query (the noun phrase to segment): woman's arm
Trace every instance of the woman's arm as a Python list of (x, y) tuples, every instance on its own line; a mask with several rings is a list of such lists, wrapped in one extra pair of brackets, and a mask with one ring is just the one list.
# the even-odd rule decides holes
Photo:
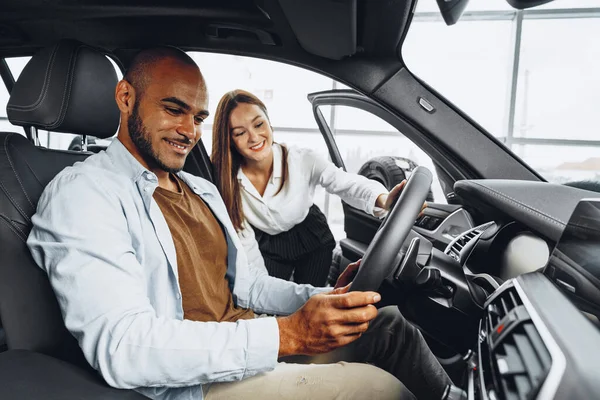
[(379, 216), (385, 213), (384, 206), (388, 203), (389, 194), (386, 188), (380, 183), (360, 175), (349, 173), (337, 167), (332, 163), (312, 151), (308, 150), (304, 153), (304, 162), (311, 172), (310, 180), (312, 185), (320, 185), (329, 193), (337, 195), (344, 201), (354, 207), (362, 210), (371, 215)]

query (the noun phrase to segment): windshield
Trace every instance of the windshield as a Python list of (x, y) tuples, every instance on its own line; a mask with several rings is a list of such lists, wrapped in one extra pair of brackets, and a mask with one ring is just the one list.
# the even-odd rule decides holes
[(600, 103), (600, 41), (596, 40), (600, 35), (600, 0), (558, 0), (537, 8), (521, 11), (514, 10), (505, 0), (471, 0), (460, 20), (454, 26), (446, 26), (434, 0), (419, 0), (413, 21), (403, 47), (403, 58), (409, 70), (436, 90), (476, 121), (549, 181), (559, 183), (587, 180), (600, 181), (600, 124), (597, 114)]

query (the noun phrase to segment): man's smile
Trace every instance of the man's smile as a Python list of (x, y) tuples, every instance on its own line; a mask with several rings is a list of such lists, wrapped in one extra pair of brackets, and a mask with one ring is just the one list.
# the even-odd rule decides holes
[(183, 144), (179, 142), (168, 140), (170, 139), (164, 139), (170, 146), (174, 151), (178, 153), (183, 155), (187, 154), (191, 146), (190, 144)]

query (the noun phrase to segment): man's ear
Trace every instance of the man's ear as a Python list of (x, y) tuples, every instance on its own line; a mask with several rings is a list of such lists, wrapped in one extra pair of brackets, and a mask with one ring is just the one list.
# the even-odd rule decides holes
[(115, 99), (119, 108), (121, 113), (130, 114), (132, 113), (135, 102), (135, 91), (133, 87), (130, 83), (125, 80), (120, 80), (117, 85), (115, 92)]

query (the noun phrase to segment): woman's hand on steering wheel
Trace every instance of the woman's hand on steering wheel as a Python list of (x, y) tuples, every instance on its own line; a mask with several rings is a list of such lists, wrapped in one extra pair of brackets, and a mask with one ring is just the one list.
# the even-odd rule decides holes
[[(376, 202), (376, 206), (384, 209), (388, 211), (390, 210), (398, 199), (408, 180), (404, 179), (403, 181), (393, 187), (391, 191), (387, 194), (382, 194), (378, 197)], [(419, 216), (423, 214), (424, 210), (427, 206), (427, 202), (424, 202)]]
[(430, 189), (433, 176), (425, 167), (419, 166), (413, 172), (408, 182), (404, 184), (397, 202), (392, 207), (388, 215), (371, 241), (363, 256), (363, 260), (351, 284), (350, 291), (377, 291), (385, 278), (389, 276), (397, 266), (397, 260), (399, 253), (413, 226), (417, 217), (422, 211), (424, 202)]

